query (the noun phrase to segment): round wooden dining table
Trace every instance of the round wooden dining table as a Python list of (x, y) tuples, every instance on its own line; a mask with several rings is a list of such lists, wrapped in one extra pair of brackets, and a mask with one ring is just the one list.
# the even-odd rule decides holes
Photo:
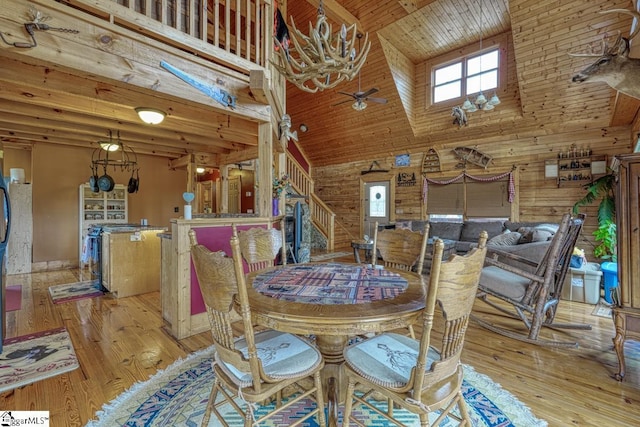
[(291, 264), (251, 273), (247, 276), (248, 296), (254, 322), (259, 325), (281, 331), (302, 335), (315, 335), (317, 345), (325, 360), (323, 379), (328, 398), (330, 425), (331, 419), (337, 415), (337, 404), (344, 399), (347, 379), (342, 379), (340, 366), (343, 361), (343, 351), (350, 337), (371, 333), (376, 333), (406, 327), (416, 322), (425, 305), (425, 284), (422, 276), (415, 273), (369, 265), (331, 262), (326, 263)]

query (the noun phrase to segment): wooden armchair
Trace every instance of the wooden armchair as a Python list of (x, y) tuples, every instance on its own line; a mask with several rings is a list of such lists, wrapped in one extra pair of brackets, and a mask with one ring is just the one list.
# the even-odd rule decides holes
[[(325, 426), (324, 400), (320, 372), (324, 365), (322, 355), (314, 346), (298, 336), (269, 329), (257, 332), (253, 329), (238, 238), (235, 230), (231, 242), (233, 258), (228, 258), (224, 252), (212, 252), (207, 248), (197, 243), (195, 234), (192, 229), (189, 233), (191, 244), (191, 255), (209, 318), (213, 340), (216, 350), (213, 363), (215, 378), (202, 423), (207, 427), (212, 411), (222, 425), (229, 426), (219, 408), (228, 404), (244, 417), (244, 427), (257, 425), (283, 411), (288, 411), (290, 405), (304, 398), (315, 399), (316, 407), (300, 415), (294, 426), (316, 415), (319, 426)], [(253, 412), (253, 405), (276, 398), (276, 408), (260, 417)], [(242, 317), (245, 335), (238, 335), (232, 324), (234, 305)], [(284, 406), (280, 398), (284, 388), (296, 392)]]
[[(485, 328), (509, 337), (536, 344), (552, 346), (578, 346), (577, 342), (567, 342), (540, 337), (541, 327), (558, 328), (591, 329), (589, 324), (569, 324), (553, 323), (560, 299), (565, 277), (570, 263), (570, 259), (585, 218), (583, 214), (573, 217), (569, 214), (565, 214), (556, 233), (543, 258), (538, 264), (522, 257), (505, 252), (493, 251), (487, 254), (486, 265), (480, 278), (478, 298), (497, 310), (523, 322), (525, 329), (521, 330), (510, 326), (500, 326), (474, 315), (473, 319)], [(504, 302), (498, 303), (494, 299)]]
[[(353, 423), (365, 427), (364, 423), (358, 420), (355, 408), (362, 405), (383, 416), (395, 425), (404, 425), (394, 418), (394, 405), (419, 415), (421, 426), (438, 426), (447, 415), (462, 425), (472, 426), (461, 391), (463, 376), (463, 367), (460, 361), (470, 314), (474, 303), (479, 279), (486, 253), (487, 233), (482, 231), (478, 247), (463, 256), (453, 255), (446, 261), (442, 260), (444, 244), (439, 238), (434, 245), (433, 258), (423, 317), (422, 332), (419, 340), (393, 333), (382, 333), (362, 342), (347, 347), (344, 351), (344, 371), (349, 381), (345, 406), (343, 426), (347, 427)], [(432, 340), (431, 333), (435, 315), (443, 318), (444, 330), (440, 341)], [(387, 410), (383, 412), (376, 409), (372, 397), (374, 393), (390, 399)], [(442, 409), (441, 413), (433, 424), (429, 424), (428, 413)], [(459, 417), (453, 410), (459, 408)], [(441, 308), (436, 311), (436, 303)]]
[(278, 254), (280, 254), (282, 264), (285, 265), (287, 259), (284, 220), (282, 221), (280, 230), (273, 228), (268, 229), (257, 227), (246, 230), (237, 231), (235, 224), (233, 226), (234, 233), (238, 236), (241, 255), (247, 264), (250, 272), (261, 270), (268, 267), (272, 267)]

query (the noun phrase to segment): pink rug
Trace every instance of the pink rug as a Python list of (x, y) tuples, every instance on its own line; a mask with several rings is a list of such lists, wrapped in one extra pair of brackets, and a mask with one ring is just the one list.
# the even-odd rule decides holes
[(22, 300), (21, 289), (22, 291), (21, 285), (6, 285), (5, 300), (5, 304), (6, 312), (15, 311), (21, 309), (21, 298)]

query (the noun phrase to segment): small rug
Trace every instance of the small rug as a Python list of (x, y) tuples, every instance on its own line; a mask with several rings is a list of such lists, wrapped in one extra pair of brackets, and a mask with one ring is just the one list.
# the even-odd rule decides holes
[(13, 389), (76, 369), (79, 365), (74, 349), (67, 330), (63, 327), (55, 329), (8, 339), (4, 341), (3, 351), (0, 355), (0, 392)]
[(594, 308), (594, 309), (591, 314), (595, 316), (608, 318), (612, 320), (612, 307), (608, 303), (604, 302), (601, 300)]
[[(86, 427), (136, 426), (199, 426), (205, 410), (207, 401), (213, 382), (214, 375), (211, 368), (211, 364), (214, 346), (191, 355), (185, 359), (177, 361), (165, 370), (158, 373), (145, 382), (138, 383), (103, 407), (96, 415), (98, 419), (89, 421)], [(485, 375), (477, 373), (472, 367), (464, 365), (463, 396), (468, 405), (473, 427), (505, 427), (514, 426), (539, 427), (548, 426), (545, 421), (535, 418), (529, 409), (508, 392)], [(299, 403), (299, 410), (295, 406), (286, 414), (261, 423), (261, 427), (278, 427), (290, 425), (297, 412), (304, 411), (304, 407), (314, 403)], [(243, 425), (243, 419), (227, 405), (220, 408), (230, 426), (239, 427)], [(365, 424), (371, 426), (380, 426), (387, 425), (375, 412), (360, 411)], [(394, 412), (406, 425), (419, 426), (419, 422), (416, 416), (398, 408)], [(220, 426), (218, 420), (212, 415), (209, 426)], [(318, 427), (314, 419), (302, 425), (309, 427)], [(270, 406), (258, 408), (259, 415), (270, 410)], [(447, 419), (439, 427), (447, 427), (455, 424)]]
[(50, 296), (55, 304), (59, 304), (82, 299), (100, 296), (105, 294), (104, 290), (97, 280), (92, 280), (90, 281), (77, 282), (59, 285), (50, 286), (49, 289)]
[(22, 291), (22, 285), (7, 285), (5, 291), (5, 308), (6, 312), (15, 311), (21, 309)]
[(312, 255), (310, 259), (312, 263), (313, 262), (322, 261), (337, 258), (343, 257), (347, 256), (352, 255), (352, 252), (331, 252), (333, 253), (320, 254)]

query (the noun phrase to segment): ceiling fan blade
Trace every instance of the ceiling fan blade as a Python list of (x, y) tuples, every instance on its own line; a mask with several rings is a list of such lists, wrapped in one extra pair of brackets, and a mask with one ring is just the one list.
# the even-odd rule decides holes
[(354, 101), (351, 100), (344, 100), (346, 101), (342, 101), (331, 105), (331, 106), (335, 106), (340, 105), (346, 103), (350, 103)]
[(338, 91), (339, 94), (341, 94), (349, 96), (355, 98), (357, 97), (357, 94), (344, 92)]
[(366, 98), (370, 95), (374, 94), (374, 93), (378, 92), (379, 89), (375, 88), (372, 88), (367, 91), (363, 93), (360, 94), (360, 97), (365, 98)]
[(385, 104), (388, 102), (387, 99), (381, 98), (369, 98), (371, 97), (365, 99), (368, 101), (374, 102), (376, 103)]

